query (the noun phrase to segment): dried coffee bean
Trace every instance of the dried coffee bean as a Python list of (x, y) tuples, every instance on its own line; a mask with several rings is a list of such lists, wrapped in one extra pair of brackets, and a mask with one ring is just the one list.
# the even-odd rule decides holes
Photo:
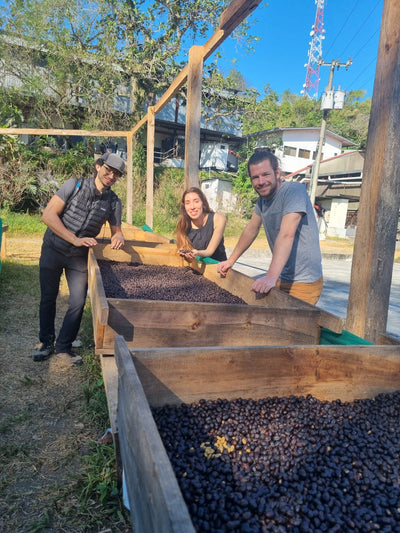
[(146, 265), (135, 263), (128, 263), (102, 260), (98, 261), (105, 293), (107, 298), (134, 299), (197, 302), (209, 303), (246, 304), (242, 299), (228, 292), (189, 267), (177, 267), (161, 265)]
[[(259, 401), (235, 400), (200, 401), (193, 404), (174, 407), (165, 406), (153, 410), (153, 414), (190, 511), (193, 523), (197, 531), (215, 533), (230, 531), (305, 533), (350, 531), (360, 533), (375, 531), (387, 532), (400, 531), (400, 427), (398, 423), (400, 412), (400, 391), (368, 400), (323, 402), (311, 397), (266, 398)], [(206, 459), (202, 445), (206, 442), (214, 452), (219, 452), (216, 443), (225, 442), (230, 451), (212, 454)], [(180, 457), (175, 452), (179, 446)]]

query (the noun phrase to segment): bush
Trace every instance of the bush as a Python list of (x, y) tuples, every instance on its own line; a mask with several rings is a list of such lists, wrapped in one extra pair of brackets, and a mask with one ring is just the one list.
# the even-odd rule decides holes
[(247, 163), (240, 163), (237, 176), (234, 177), (233, 182), (233, 191), (239, 196), (240, 200), (240, 207), (244, 217), (246, 218), (250, 218), (252, 214), (254, 206), (257, 200), (258, 196), (253, 187), (248, 175), (247, 168)]
[(158, 233), (169, 235), (174, 234), (179, 216), (179, 205), (184, 189), (184, 171), (181, 169), (157, 167), (155, 175), (154, 210), (154, 230)]
[(15, 212), (38, 212), (44, 207), (55, 192), (67, 178), (93, 174), (94, 164), (93, 158), (82, 144), (78, 144), (75, 148), (63, 153), (49, 146), (54, 143), (46, 138), (40, 137), (33, 146), (28, 146), (17, 137), (6, 135), (0, 135), (0, 208)]
[[(39, 214), (52, 196), (64, 181), (70, 178), (80, 176), (92, 176), (94, 169), (94, 160), (87, 147), (81, 143), (64, 152), (53, 146), (51, 138), (42, 136), (35, 140), (34, 145), (28, 146), (21, 142), (18, 137), (0, 135), (0, 210), (9, 217), (10, 213)], [(154, 179), (154, 219), (153, 228), (155, 232), (173, 237), (179, 216), (179, 204), (184, 188), (184, 169), (156, 167)], [(133, 208), (132, 223), (140, 228), (146, 223), (146, 154), (142, 145), (137, 143), (133, 155), (133, 182), (132, 186)], [(236, 234), (238, 228), (243, 226), (242, 213), (249, 214), (254, 203), (252, 188), (247, 176), (233, 179), (235, 193), (239, 192), (241, 199), (236, 213), (228, 214), (227, 234)], [(127, 182), (125, 177), (116, 183), (113, 189), (120, 198), (123, 206), (123, 220), (126, 220), (127, 194)], [(44, 228), (38, 216), (41, 234)], [(200, 177), (206, 177), (206, 173), (200, 173)]]

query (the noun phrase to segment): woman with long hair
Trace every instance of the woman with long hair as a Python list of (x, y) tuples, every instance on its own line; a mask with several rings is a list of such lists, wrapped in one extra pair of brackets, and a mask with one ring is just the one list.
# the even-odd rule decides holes
[(178, 253), (189, 261), (197, 257), (209, 257), (218, 261), (222, 261), (226, 259), (226, 254), (223, 236), (226, 224), (226, 217), (222, 214), (213, 212), (210, 208), (206, 197), (202, 190), (196, 187), (192, 187), (184, 191), (180, 204), (180, 218), (178, 222), (176, 231), (177, 239)]

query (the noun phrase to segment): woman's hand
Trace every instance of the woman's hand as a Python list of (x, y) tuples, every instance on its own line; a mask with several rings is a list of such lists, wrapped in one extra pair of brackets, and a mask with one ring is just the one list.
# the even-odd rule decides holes
[(180, 249), (179, 248), (178, 253), (181, 257), (183, 257), (188, 261), (190, 262), (195, 259), (198, 254), (197, 255), (197, 250)]

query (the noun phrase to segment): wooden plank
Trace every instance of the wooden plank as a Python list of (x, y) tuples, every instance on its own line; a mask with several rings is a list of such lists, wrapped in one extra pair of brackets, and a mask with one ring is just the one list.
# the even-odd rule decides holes
[(135, 533), (194, 533), (194, 529), (175, 476), (150, 410), (149, 405), (138, 377), (130, 353), (121, 337), (115, 337), (115, 355), (119, 376), (118, 399), (118, 420), (120, 449), (125, 476), (132, 521)]
[(93, 250), (97, 260), (110, 260), (122, 262), (128, 262), (153, 265), (181, 266), (187, 266), (187, 263), (177, 253), (177, 249), (175, 244), (153, 242), (127, 241), (122, 249), (118, 250), (112, 250), (108, 244), (103, 244), (99, 243)]
[(261, 2), (261, 0), (233, 0), (224, 11), (221, 16), (220, 21), (219, 28), (225, 31), (228, 35), (245, 19), (256, 9)]
[(127, 186), (126, 187), (126, 219), (129, 224), (132, 224), (133, 214), (133, 135), (131, 132), (126, 139), (127, 150), (126, 169)]
[(122, 131), (90, 130), (64, 129), (50, 128), (46, 129), (32, 128), (5, 128), (2, 132), (3, 135), (20, 135), (24, 134), (31, 135), (41, 135), (64, 136), (80, 136), (103, 137), (125, 137), (130, 134), (130, 131)]
[(108, 323), (109, 309), (107, 298), (106, 298), (99, 267), (93, 249), (90, 249), (88, 256), (88, 284), (91, 307), (93, 331), (96, 353), (99, 353), (103, 346), (105, 327)]
[(188, 74), (188, 69), (189, 71), (188, 65), (185, 65), (166, 91), (159, 99), (154, 106), (156, 114), (160, 112), (168, 103), (172, 98), (185, 84), (187, 80)]
[[(171, 243), (171, 240), (167, 237), (150, 231), (146, 231), (136, 226), (126, 223), (122, 223), (122, 230), (126, 241), (142, 241), (142, 243), (152, 242), (167, 243)], [(111, 239), (111, 234), (110, 228), (106, 223), (99, 233), (96, 238), (99, 239)]]
[(318, 324), (336, 333), (342, 333), (344, 319), (291, 296), (284, 292), (277, 289), (272, 289), (269, 294), (262, 298), (257, 298), (257, 294), (250, 290), (254, 280), (250, 277), (231, 269), (224, 279), (217, 273), (216, 264), (207, 264), (202, 262), (194, 261), (190, 264), (183, 260), (176, 252), (176, 245), (164, 243), (142, 243), (133, 241), (126, 243), (123, 250), (114, 251), (107, 245), (97, 245), (94, 250), (97, 259), (111, 259), (117, 261), (139, 263), (153, 265), (187, 266), (202, 274), (208, 279), (229, 292), (241, 298), (250, 305), (279, 308), (308, 309), (318, 309), (319, 315)]
[(154, 159), (155, 137), (155, 113), (154, 106), (149, 106), (147, 116), (148, 116), (147, 125), (147, 140), (146, 155), (147, 159), (146, 186), (146, 223), (151, 229), (153, 226), (153, 208), (154, 186)]
[(139, 131), (143, 125), (147, 123), (148, 118), (148, 114), (146, 114), (134, 127), (131, 131), (130, 134), (133, 135)]
[[(261, 296), (253, 292), (251, 289), (254, 279), (241, 273), (231, 269), (224, 279), (217, 272), (215, 265), (200, 266), (197, 264), (197, 270), (203, 273), (206, 278), (218, 284), (219, 286), (241, 298), (250, 305), (259, 305), (267, 307), (282, 308), (305, 309), (316, 309), (316, 307), (292, 296), (274, 287), (268, 294)], [(323, 310), (317, 307), (320, 313), (318, 324), (336, 333), (340, 333), (343, 331), (344, 319)], [(196, 268), (194, 263), (191, 268)]]
[(139, 377), (150, 405), (176, 404), (182, 402), (189, 403), (203, 399), (232, 399), (241, 397), (256, 399), (275, 396), (306, 395), (310, 394), (322, 400), (334, 400), (351, 401), (358, 398), (366, 398), (400, 389), (400, 347), (364, 345), (360, 346), (313, 346), (211, 347), (140, 349), (131, 350)]
[[(100, 292), (104, 295), (101, 277), (98, 272), (94, 286), (90, 276), (90, 293), (94, 295), (94, 325), (96, 353), (112, 355), (115, 335), (119, 334), (124, 336), (130, 347), (167, 346), (244, 345), (254, 345), (319, 344), (320, 325), (341, 334), (343, 323), (342, 319), (295, 298), (275, 288), (265, 298), (257, 299), (255, 293), (251, 291), (252, 278), (232, 270), (224, 279), (216, 271), (216, 265), (193, 261), (190, 266), (229, 292), (240, 297), (253, 308), (260, 308), (260, 312), (250, 309), (246, 305), (246, 310), (237, 310), (243, 306), (232, 305), (222, 308), (220, 304), (196, 304), (195, 309), (191, 303), (163, 302), (140, 301), (141, 312), (137, 312), (138, 306), (137, 300), (113, 300), (112, 308), (108, 308), (111, 300), (101, 298), (102, 306), (97, 302), (97, 287), (102, 287)], [(153, 265), (183, 266), (188, 264), (177, 254), (175, 245), (166, 243), (141, 243), (134, 240), (126, 243), (123, 250), (111, 250), (110, 245), (98, 244), (92, 252), (91, 262), (95, 261), (99, 273), (97, 259), (111, 260)], [(271, 315), (275, 320), (265, 326)]]
[(378, 335), (386, 331), (400, 199), (399, 193), (400, 189), (400, 153), (398, 149), (398, 140), (400, 136), (400, 65), (400, 2), (396, 0), (386, 0), (383, 5), (383, 10), (375, 80), (372, 101), (358, 216), (357, 232), (355, 240), (347, 314), (346, 329), (351, 332), (372, 342), (376, 342)]
[(2, 224), (2, 236), (1, 241), (0, 256), (0, 260), (4, 260), (5, 259), (7, 254), (6, 237), (6, 233), (8, 230), (8, 225), (4, 224), (3, 226)]
[(199, 164), (200, 142), (201, 107), (202, 85), (203, 57), (203, 49), (199, 46), (191, 46), (189, 53), (189, 66), (188, 77), (187, 100), (185, 138), (185, 189), (195, 186), (199, 187)]
[[(108, 327), (117, 335), (123, 336), (129, 347), (206, 346), (258, 345), (319, 344), (320, 329), (317, 323), (319, 313), (317, 309), (312, 310), (274, 309), (242, 305), (202, 303), (157, 301), (139, 300), (109, 299), (109, 314)], [(112, 334), (108, 337), (112, 340)]]
[(378, 337), (378, 344), (381, 345), (400, 345), (400, 337), (398, 336), (386, 334), (380, 334)]
[(114, 356), (101, 356), (100, 358), (102, 373), (106, 395), (111, 428), (114, 436), (118, 431), (117, 416), (118, 394), (118, 370)]
[(92, 248), (91, 250), (90, 248), (88, 256), (88, 277), (89, 293), (91, 300), (92, 313), (93, 313), (100, 324), (106, 325), (108, 321), (109, 308), (103, 285), (100, 270)]

